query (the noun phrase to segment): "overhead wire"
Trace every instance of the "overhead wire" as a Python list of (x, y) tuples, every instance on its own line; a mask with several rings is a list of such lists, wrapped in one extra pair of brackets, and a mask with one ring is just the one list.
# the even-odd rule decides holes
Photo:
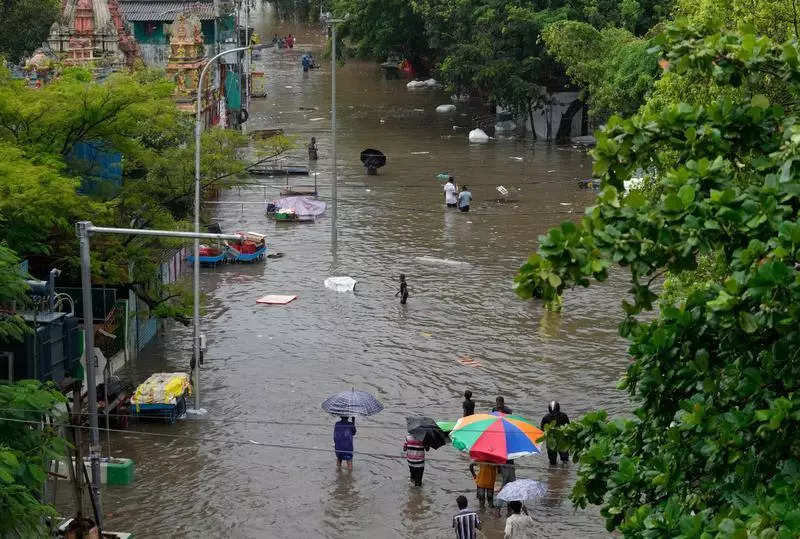
[[(250, 439), (235, 439), (228, 436), (221, 438), (206, 436), (176, 434), (97, 427), (98, 431), (111, 433), (112, 432), (130, 435), (159, 438), (163, 439), (186, 440), (227, 445), (258, 447), (299, 451), (330, 453), (334, 451), (333, 447), (324, 448), (301, 445), (285, 444), (259, 441)], [(355, 456), (397, 460), (406, 460), (406, 456), (394, 454), (364, 451), (337, 451), (341, 453), (350, 453)], [(0, 421), (21, 423), (41, 426), (43, 421), (26, 420), (0, 416)], [(82, 425), (76, 425), (69, 423), (51, 423), (47, 426), (66, 428), (76, 428), (87, 431), (93, 427)], [(432, 460), (438, 463), (451, 463), (451, 461), (443, 459), (426, 457), (426, 465)], [(515, 462), (515, 469), (539, 469), (535, 466), (521, 465)], [(471, 460), (476, 463), (497, 464), (497, 463)]]

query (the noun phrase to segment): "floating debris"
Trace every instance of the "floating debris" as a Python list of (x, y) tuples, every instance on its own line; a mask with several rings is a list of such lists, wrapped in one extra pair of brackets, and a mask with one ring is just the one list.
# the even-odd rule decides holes
[(457, 361), (463, 365), (469, 366), (472, 367), (476, 367), (476, 368), (481, 366), (481, 362), (477, 360), (475, 360), (468, 356), (463, 356), (458, 358), (457, 357)]

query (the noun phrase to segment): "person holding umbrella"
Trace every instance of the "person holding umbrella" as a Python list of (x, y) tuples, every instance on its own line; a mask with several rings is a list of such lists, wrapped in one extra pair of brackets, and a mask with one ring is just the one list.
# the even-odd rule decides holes
[(520, 501), (509, 501), (508, 503), (511, 514), (507, 517), (504, 532), (504, 539), (509, 539), (528, 538), (534, 529), (534, 523), (531, 517)]
[[(352, 391), (345, 391), (334, 395), (325, 400), (321, 406), (323, 410), (332, 415), (341, 417), (339, 421), (335, 424), (333, 437), (337, 461), (337, 467), (341, 467), (341, 461), (347, 462), (348, 469), (352, 470), (353, 438), (356, 434), (355, 421), (355, 415), (370, 416), (378, 413), (383, 410), (383, 406), (372, 394), (361, 391), (356, 391), (353, 387)], [(352, 421), (347, 421), (349, 416)]]
[(534, 530), (534, 522), (523, 505), (523, 501), (535, 500), (542, 497), (546, 491), (545, 485), (540, 481), (528, 479), (522, 479), (510, 483), (501, 489), (497, 496), (499, 500), (507, 502), (509, 507), (509, 513), (505, 526), (504, 539), (528, 538)]
[(346, 416), (341, 416), (340, 420), (335, 424), (333, 436), (335, 452), (337, 459), (337, 468), (341, 468), (342, 461), (346, 462), (348, 470), (352, 471), (352, 461), (354, 448), (353, 439), (356, 434), (355, 417), (352, 417), (350, 422)]
[(417, 487), (422, 487), (422, 479), (424, 471), (426, 449), (422, 441), (418, 440), (413, 434), (408, 434), (404, 443), (403, 450), (409, 467), (410, 479)]

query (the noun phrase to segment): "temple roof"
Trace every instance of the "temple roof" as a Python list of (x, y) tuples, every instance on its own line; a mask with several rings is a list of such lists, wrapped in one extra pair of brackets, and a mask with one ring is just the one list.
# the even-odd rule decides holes
[(198, 16), (202, 20), (211, 20), (215, 18), (213, 1), (209, 0), (192, 1), (170, 0), (119, 0), (121, 11), (128, 22), (156, 21), (172, 22), (179, 13), (187, 11)]

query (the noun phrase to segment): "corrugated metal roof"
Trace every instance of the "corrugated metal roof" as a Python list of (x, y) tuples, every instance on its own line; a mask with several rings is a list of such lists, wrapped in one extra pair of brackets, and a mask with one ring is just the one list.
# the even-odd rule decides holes
[(215, 18), (213, 2), (209, 1), (152, 0), (119, 0), (121, 10), (127, 21), (131, 22), (150, 21), (159, 21), (172, 22), (179, 13), (188, 11), (196, 15), (202, 20), (210, 20)]

